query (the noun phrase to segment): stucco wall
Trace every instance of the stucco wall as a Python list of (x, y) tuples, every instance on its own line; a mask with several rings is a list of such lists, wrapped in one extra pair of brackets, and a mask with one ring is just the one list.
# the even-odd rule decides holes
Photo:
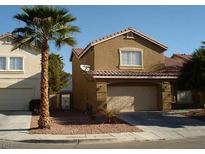
[[(86, 103), (92, 103), (94, 111), (97, 111), (98, 107), (104, 104), (106, 100), (107, 96), (107, 84), (114, 82), (122, 82), (118, 80), (117, 81), (105, 80), (102, 81), (98, 80), (96, 81), (83, 73), (80, 69), (80, 64), (87, 64), (91, 66), (91, 70), (116, 70), (123, 69), (119, 67), (120, 61), (119, 52), (119, 48), (131, 47), (138, 48), (143, 50), (143, 65), (144, 65), (143, 69), (130, 68), (125, 70), (142, 71), (155, 71), (164, 67), (164, 49), (146, 40), (139, 37), (140, 36), (135, 36), (135, 39), (125, 39), (125, 36), (120, 36), (105, 42), (96, 45), (87, 52), (84, 56), (79, 59), (74, 55), (72, 59), (72, 71), (73, 93), (73, 107), (84, 111), (86, 107)], [(132, 80), (127, 80), (122, 83), (129, 85)], [(158, 94), (159, 101), (161, 103), (161, 94)], [(159, 84), (158, 81), (154, 81), (155, 84)], [(160, 92), (158, 87), (158, 93)], [(140, 83), (136, 84), (137, 85)]]
[(12, 51), (11, 52), (12, 45), (2, 43), (4, 42), (0, 40), (0, 56), (10, 57), (12, 56), (23, 57), (23, 63), (24, 67), (23, 71), (10, 71), (8, 70), (4, 71), (0, 71), (0, 88), (33, 88), (35, 92), (34, 98), (40, 98), (40, 75), (41, 69), (40, 60), (41, 56), (40, 53), (36, 52), (35, 50), (29, 49), (19, 49)]
[(96, 84), (94, 80), (80, 69), (80, 64), (89, 64), (91, 65), (91, 69), (94, 69), (92, 68), (93, 66), (92, 61), (94, 60), (92, 52), (87, 55), (83, 57), (82, 58), (80, 61), (77, 59), (75, 55), (73, 56), (72, 61), (72, 91), (73, 99), (72, 106), (76, 109), (83, 111), (85, 111), (86, 107), (86, 104), (91, 104), (95, 109), (96, 103)]
[(163, 53), (164, 49), (138, 36), (135, 36), (135, 39), (126, 39), (124, 35), (122, 35), (104, 42), (96, 45), (94, 48), (95, 54), (94, 52), (95, 60), (94, 66), (95, 70), (117, 70), (119, 69), (120, 61), (119, 48), (132, 47), (140, 49), (143, 51), (143, 61), (144, 69), (136, 69), (138, 70), (131, 68), (128, 69), (139, 71), (154, 71), (164, 66), (164, 55)]

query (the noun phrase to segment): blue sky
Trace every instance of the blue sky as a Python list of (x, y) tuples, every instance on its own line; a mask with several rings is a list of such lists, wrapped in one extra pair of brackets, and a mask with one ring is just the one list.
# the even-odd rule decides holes
[[(76, 39), (78, 43), (76, 47), (84, 47), (90, 42), (100, 37), (102, 37), (108, 34), (119, 31), (128, 27), (132, 27), (152, 37), (162, 43), (168, 46), (168, 49), (165, 53), (166, 56), (170, 56), (174, 53), (191, 53), (197, 48), (201, 45), (201, 41), (205, 41), (205, 6), (62, 6), (69, 9), (72, 14), (77, 17), (77, 20), (72, 24), (80, 27), (81, 31), (79, 34), (75, 34)], [(16, 27), (21, 26), (21, 23), (13, 19), (13, 15), (21, 11), (20, 6), (0, 6), (0, 34), (3, 34), (7, 32), (11, 31)], [(58, 50), (52, 45), (50, 50), (59, 53), (64, 59), (65, 67), (65, 71), (71, 72), (71, 64), (69, 60), (71, 49), (70, 47), (64, 46), (59, 50)]]

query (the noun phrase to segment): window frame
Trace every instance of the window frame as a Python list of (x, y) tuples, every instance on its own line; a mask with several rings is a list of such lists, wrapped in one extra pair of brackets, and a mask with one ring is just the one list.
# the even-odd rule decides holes
[(0, 57), (5, 58), (5, 69), (0, 69), (0, 71), (6, 71), (7, 69), (7, 57), (5, 56), (0, 56)]
[[(119, 48), (119, 53), (120, 57), (119, 55), (120, 63), (120, 67), (127, 67), (140, 68), (144, 68), (143, 61), (143, 49), (141, 49), (133, 47), (128, 47), (124, 48)], [(123, 51), (134, 52), (140, 52), (141, 54), (141, 65), (126, 65), (122, 64), (122, 53)]]
[[(9, 55), (11, 56), (5, 55), (0, 55), (0, 57), (5, 57), (6, 59), (6, 69), (4, 70), (0, 70), (0, 73), (24, 73), (24, 56), (18, 55)], [(10, 58), (12, 58), (13, 57), (22, 58), (22, 69), (18, 70), (12, 69), (10, 69)]]
[[(20, 56), (9, 56), (8, 59), (8, 70), (10, 71), (14, 71), (12, 72), (17, 71), (24, 71), (24, 57)], [(11, 69), (10, 66), (10, 59), (13, 58), (21, 58), (22, 60), (22, 69)]]

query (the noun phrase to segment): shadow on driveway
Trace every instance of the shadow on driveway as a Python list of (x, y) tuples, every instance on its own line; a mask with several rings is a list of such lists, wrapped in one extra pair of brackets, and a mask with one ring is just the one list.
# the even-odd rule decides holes
[(183, 116), (178, 114), (172, 114), (160, 112), (135, 112), (133, 113), (122, 113), (119, 115), (120, 119), (121, 119), (133, 125), (154, 126), (164, 127), (173, 128), (182, 128), (186, 126), (205, 126), (205, 122), (201, 121), (188, 117)]
[(12, 116), (15, 115), (13, 116), (18, 115), (31, 115), (31, 112), (29, 111), (0, 111), (0, 115), (11, 116)]

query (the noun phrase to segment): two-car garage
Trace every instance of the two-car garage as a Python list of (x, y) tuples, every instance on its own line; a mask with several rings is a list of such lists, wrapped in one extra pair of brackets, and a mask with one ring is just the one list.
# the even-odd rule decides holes
[(9, 110), (28, 110), (29, 108), (29, 103), (32, 98), (33, 98), (34, 94), (34, 89), (30, 88), (0, 88), (0, 111)]
[(108, 86), (107, 89), (107, 108), (109, 109), (113, 109), (120, 110), (120, 112), (125, 112), (144, 111), (150, 111), (159, 110), (158, 97), (158, 90), (157, 86), (142, 86), (144, 85), (136, 86), (132, 86), (118, 85), (120, 86), (114, 85), (116, 86)]

